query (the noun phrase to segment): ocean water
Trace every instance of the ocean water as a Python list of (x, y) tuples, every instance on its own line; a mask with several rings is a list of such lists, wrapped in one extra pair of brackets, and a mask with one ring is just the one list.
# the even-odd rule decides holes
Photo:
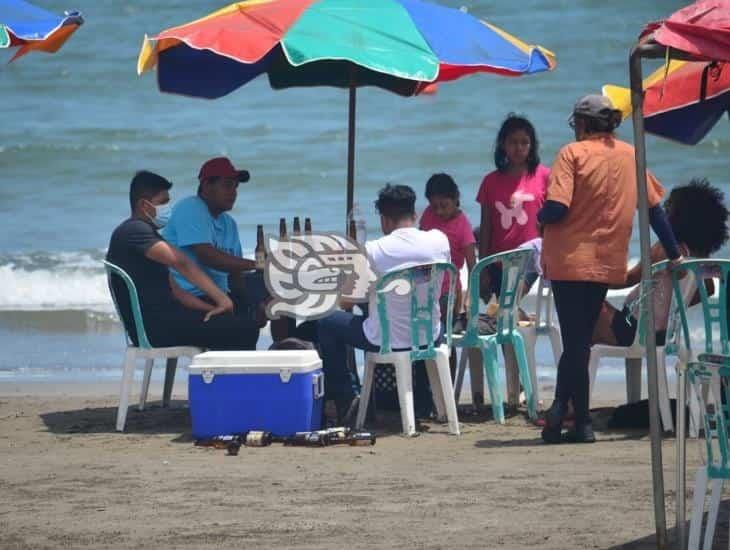
[[(208, 101), (165, 95), (158, 92), (154, 75), (136, 76), (136, 58), (143, 35), (196, 18), (221, 6), (223, 2), (205, 1), (36, 0), (37, 4), (57, 12), (80, 9), (88, 21), (57, 55), (32, 54), (10, 65), (0, 64), (0, 221), (0, 379), (117, 376), (124, 336), (114, 317), (100, 261), (113, 228), (128, 215), (128, 183), (134, 171), (144, 168), (159, 172), (174, 181), (173, 201), (194, 192), (199, 165), (211, 156), (226, 155), (252, 172), (251, 182), (241, 188), (234, 214), (246, 249), (253, 248), (256, 223), (274, 232), (280, 216), (311, 216), (315, 229), (341, 229), (344, 220), (347, 119), (347, 93), (325, 87), (272, 92), (264, 76), (219, 101)], [(559, 147), (572, 138), (566, 120), (574, 101), (584, 93), (598, 92), (603, 83), (626, 84), (628, 51), (644, 23), (659, 18), (682, 6), (684, 1), (527, 0), (517, 3), (504, 0), (444, 1), (502, 27), (529, 42), (540, 44), (556, 52), (559, 67), (552, 73), (513, 79), (481, 74), (440, 86), (437, 95), (405, 99), (374, 88), (358, 92), (356, 199), (367, 219), (370, 236), (379, 232), (372, 204), (377, 189), (387, 182), (410, 184), (422, 195), (426, 179), (437, 170), (451, 173), (461, 187), (463, 208), (474, 224), (478, 223), (478, 209), (474, 199), (482, 175), (493, 168), (491, 153), (500, 121), (511, 111), (527, 114), (538, 128), (543, 161), (549, 165)], [(702, 143), (694, 149), (651, 138), (647, 141), (650, 166), (668, 188), (699, 174), (729, 192), (727, 165), (730, 137), (724, 122)], [(548, 349), (539, 348), (539, 363), (551, 364)], [(632, 139), (629, 122), (618, 131), (624, 139)], [(637, 235), (633, 235), (631, 257), (638, 256)]]

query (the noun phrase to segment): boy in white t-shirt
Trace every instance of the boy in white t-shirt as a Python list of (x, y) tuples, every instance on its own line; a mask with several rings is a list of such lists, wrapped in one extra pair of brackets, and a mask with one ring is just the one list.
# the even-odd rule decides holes
[[(417, 227), (415, 208), (416, 194), (409, 186), (388, 184), (379, 193), (375, 206), (380, 215), (381, 227), (384, 237), (366, 243), (366, 249), (371, 267), (376, 274), (381, 276), (388, 272), (413, 266), (450, 261), (450, 250), (448, 240), (444, 234), (438, 230), (422, 231)], [(318, 339), (323, 361), (325, 376), (326, 399), (335, 399), (340, 422), (347, 422), (356, 410), (359, 403), (359, 386), (355, 376), (346, 368), (346, 346), (350, 346), (368, 351), (379, 351), (381, 342), (380, 325), (373, 286), (369, 301), (369, 316), (363, 316), (344, 311), (338, 311), (318, 321)], [(391, 330), (390, 338), (391, 350), (411, 349), (410, 314), (410, 297), (394, 294), (386, 299)], [(440, 316), (438, 301), (434, 303), (434, 334), (440, 334)]]

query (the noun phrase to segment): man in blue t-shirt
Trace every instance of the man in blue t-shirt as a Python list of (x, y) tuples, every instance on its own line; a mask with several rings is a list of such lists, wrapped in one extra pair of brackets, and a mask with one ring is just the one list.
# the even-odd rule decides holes
[[(242, 257), (242, 249), (236, 222), (227, 212), (232, 209), (236, 200), (238, 184), (250, 180), (248, 171), (236, 169), (228, 158), (218, 157), (209, 160), (202, 165), (198, 176), (199, 184), (197, 195), (185, 198), (176, 203), (164, 232), (165, 239), (179, 248), (213, 280), (219, 288), (234, 298), (239, 312), (250, 317), (258, 317), (260, 326), (266, 323), (259, 304), (263, 296), (256, 297), (253, 288), (245, 289), (241, 277), (242, 272), (254, 270), (256, 266), (254, 261)], [(187, 280), (179, 272), (173, 272), (176, 281), (181, 288), (199, 297), (205, 298), (205, 293)], [(255, 282), (247, 278), (251, 285)], [(263, 280), (259, 286), (263, 289)]]
[[(230, 292), (228, 276), (243, 271), (255, 269), (255, 262), (242, 257), (242, 250), (236, 222), (227, 212), (233, 208), (236, 199), (239, 182), (246, 182), (250, 178), (248, 171), (236, 170), (230, 160), (224, 157), (208, 160), (201, 168), (199, 174), (199, 185), (197, 195), (185, 198), (175, 204), (169, 221), (164, 232), (165, 238), (172, 244), (180, 248), (209, 275), (222, 291)], [(175, 279), (181, 288), (198, 296), (204, 296), (203, 292), (175, 271)]]

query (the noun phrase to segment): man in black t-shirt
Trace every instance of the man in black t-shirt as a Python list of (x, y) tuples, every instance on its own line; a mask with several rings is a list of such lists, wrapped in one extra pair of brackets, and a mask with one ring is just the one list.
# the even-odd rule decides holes
[[(183, 253), (163, 239), (158, 232), (167, 219), (163, 212), (169, 202), (169, 190), (172, 184), (164, 178), (151, 172), (141, 171), (134, 176), (130, 188), (131, 217), (120, 224), (112, 234), (106, 259), (123, 269), (134, 281), (139, 298), (145, 330), (150, 343), (156, 347), (190, 345), (212, 349), (245, 350), (255, 349), (259, 331), (255, 322), (235, 314), (233, 303), (202, 270)], [(126, 328), (134, 344), (138, 343), (128, 292), (122, 280), (117, 276), (112, 276), (112, 289)], [(170, 275), (170, 268), (174, 268), (195, 285), (206, 293), (213, 305), (181, 289)]]

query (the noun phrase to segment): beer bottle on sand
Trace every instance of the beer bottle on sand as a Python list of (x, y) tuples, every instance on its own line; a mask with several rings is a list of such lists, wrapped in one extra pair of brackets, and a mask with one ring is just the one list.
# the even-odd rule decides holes
[(287, 235), (286, 222), (285, 218), (280, 218), (279, 227), (279, 235), (280, 239), (284, 239)]
[(244, 445), (248, 447), (262, 447), (271, 445), (273, 440), (273, 436), (271, 432), (261, 431), (250, 431), (246, 433), (244, 441)]
[(298, 236), (301, 234), (300, 219), (299, 217), (294, 217), (293, 222), (293, 234), (294, 236)]
[(304, 233), (307, 235), (311, 235), (312, 231), (311, 219), (307, 217), (306, 219), (305, 217), (304, 228)]

